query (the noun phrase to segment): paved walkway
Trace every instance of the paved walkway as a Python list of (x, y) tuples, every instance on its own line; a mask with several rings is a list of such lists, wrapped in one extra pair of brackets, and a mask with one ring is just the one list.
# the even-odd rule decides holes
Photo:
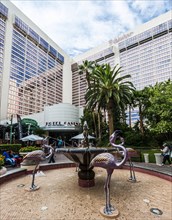
[(141, 162), (143, 163), (138, 162), (136, 163), (134, 163), (134, 167), (141, 168), (146, 169), (144, 170), (149, 170), (157, 172), (171, 176), (172, 176), (172, 166), (167, 165), (161, 166), (157, 165), (154, 163), (147, 163)]

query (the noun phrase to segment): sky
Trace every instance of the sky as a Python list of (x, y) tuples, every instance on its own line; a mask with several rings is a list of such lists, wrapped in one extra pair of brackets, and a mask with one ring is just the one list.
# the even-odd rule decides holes
[(14, 4), (57, 44), (69, 55), (73, 57), (112, 39), (122, 35), (128, 31), (131, 31), (141, 24), (146, 22), (172, 9), (172, 0), (10, 0)]

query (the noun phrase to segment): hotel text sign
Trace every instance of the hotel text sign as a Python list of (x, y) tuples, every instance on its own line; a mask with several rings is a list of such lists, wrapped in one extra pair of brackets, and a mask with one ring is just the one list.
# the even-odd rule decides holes
[(132, 32), (125, 34), (116, 38), (109, 41), (109, 43), (110, 45), (115, 44), (123, 40), (124, 40), (129, 37), (134, 33)]
[(65, 122), (58, 121), (56, 122), (46, 122), (46, 126), (45, 124), (46, 127), (59, 126), (80, 126), (80, 123), (76, 122), (71, 122), (63, 121)]

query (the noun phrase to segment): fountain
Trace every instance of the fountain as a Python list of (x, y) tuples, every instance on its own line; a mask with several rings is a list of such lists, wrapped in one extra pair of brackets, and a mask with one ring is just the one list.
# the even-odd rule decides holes
[(87, 122), (84, 122), (83, 129), (83, 134), (84, 138), (82, 142), (82, 146), (78, 148), (59, 148), (55, 151), (58, 153), (63, 153), (67, 158), (71, 160), (77, 164), (79, 168), (78, 177), (78, 185), (82, 187), (93, 187), (95, 184), (95, 179), (94, 181), (95, 173), (93, 170), (93, 166), (91, 167), (89, 167), (91, 160), (96, 156), (101, 153), (106, 152), (113, 152), (117, 150), (113, 148), (103, 148), (89, 147), (88, 134), (88, 129)]

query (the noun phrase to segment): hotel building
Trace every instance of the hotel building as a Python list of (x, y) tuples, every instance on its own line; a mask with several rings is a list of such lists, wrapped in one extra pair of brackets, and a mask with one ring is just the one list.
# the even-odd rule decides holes
[[(79, 106), (83, 106), (85, 103), (84, 96), (86, 89), (86, 81), (83, 75), (78, 75), (78, 65), (82, 63), (83, 60), (95, 61), (100, 64), (105, 63), (109, 63), (112, 67), (118, 63), (123, 69), (121, 76), (123, 76), (128, 74), (132, 75), (130, 80), (134, 85), (137, 90), (142, 90), (146, 86), (153, 85), (157, 82), (162, 82), (172, 78), (172, 11), (171, 11), (158, 17), (146, 23), (141, 25), (137, 28), (119, 37), (109, 41), (109, 42), (74, 58), (75, 61), (72, 65), (72, 86), (73, 90), (72, 97), (72, 104)], [(132, 124), (138, 120), (138, 113), (137, 108), (131, 112), (132, 116)]]
[(123, 75), (130, 74), (132, 82), (138, 90), (142, 89), (146, 86), (153, 85), (157, 82), (161, 82), (172, 78), (172, 10), (156, 18), (117, 38), (111, 40), (76, 57), (71, 58), (37, 26), (17, 8), (10, 1), (3, 1), (0, 4), (0, 118), (1, 124), (9, 120), (11, 116), (18, 114), (23, 118), (31, 118), (37, 120), (39, 125), (48, 131), (79, 131), (79, 127), (80, 119), (85, 102), (84, 97), (87, 86), (85, 75), (78, 75), (78, 66), (85, 60), (95, 61), (100, 64), (109, 62), (112, 67), (117, 64), (123, 67)]

